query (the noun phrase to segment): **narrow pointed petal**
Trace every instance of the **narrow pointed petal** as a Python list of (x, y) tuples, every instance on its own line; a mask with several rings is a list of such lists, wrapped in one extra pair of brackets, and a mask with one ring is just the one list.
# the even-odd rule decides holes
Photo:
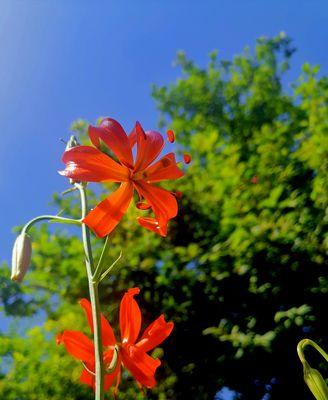
[(134, 298), (135, 295), (139, 294), (140, 290), (139, 288), (130, 288), (124, 295), (121, 302), (120, 307), (120, 325), (121, 337), (122, 343), (134, 344), (139, 334), (141, 325), (141, 312), (139, 307), (137, 303)]
[(114, 372), (110, 374), (105, 374), (104, 381), (104, 390), (107, 391), (112, 387), (115, 382), (115, 381), (118, 377), (120, 371), (120, 367), (117, 367)]
[(63, 343), (65, 346), (67, 351), (75, 358), (82, 361), (88, 362), (92, 362), (94, 359), (94, 346), (92, 341), (85, 335), (81, 332), (77, 331), (69, 331), (67, 330), (57, 336), (57, 344)]
[(62, 175), (77, 181), (94, 182), (112, 181), (117, 182), (127, 181), (129, 176), (129, 170), (112, 159), (108, 156), (97, 149), (90, 146), (77, 146), (65, 151), (61, 160), (66, 164), (65, 170), (58, 172)]
[[(102, 341), (104, 346), (108, 346), (113, 345), (116, 343), (115, 335), (114, 334), (111, 326), (107, 319), (105, 318), (103, 314), (101, 314), (101, 323)], [(94, 331), (93, 326), (93, 321), (91, 303), (86, 299), (82, 299), (78, 302), (83, 308), (85, 312), (89, 326), (93, 334)]]
[(128, 136), (129, 141), (131, 148), (133, 148), (137, 141), (137, 136), (138, 136), (137, 132), (139, 128), (139, 126), (141, 126), (139, 122), (137, 121), (134, 127)]
[(163, 149), (164, 144), (164, 140), (162, 136), (159, 132), (154, 131), (150, 131), (144, 132), (141, 125), (136, 125), (137, 129), (137, 153), (134, 170), (136, 171), (140, 171), (146, 168), (153, 162)]
[(93, 230), (98, 237), (103, 237), (109, 234), (118, 224), (129, 207), (133, 194), (133, 185), (129, 182), (122, 183), (120, 187), (107, 198), (99, 204), (91, 211), (88, 214), (83, 221), (89, 228)]
[(178, 207), (176, 199), (174, 195), (170, 192), (166, 190), (156, 186), (147, 183), (143, 181), (138, 181), (134, 183), (137, 190), (140, 196), (146, 199), (146, 200), (151, 206), (159, 223), (163, 222), (175, 217), (178, 211)]
[(128, 369), (137, 381), (148, 388), (152, 388), (156, 385), (156, 381), (154, 376), (157, 368), (159, 367), (161, 363), (159, 359), (154, 359), (143, 351), (139, 350), (135, 346), (131, 346), (127, 345), (129, 346), (124, 346), (121, 353), (124, 366)]
[(140, 350), (146, 352), (152, 350), (160, 344), (169, 336), (172, 331), (174, 326), (173, 322), (166, 322), (163, 314), (161, 316), (154, 321), (147, 327), (138, 343), (136, 343), (136, 347)]
[(118, 368), (118, 373), (115, 387), (113, 391), (114, 398), (117, 398), (114, 396), (117, 396), (118, 388), (120, 384), (121, 378), (121, 368), (122, 367)]
[(128, 137), (125, 132), (123, 128), (116, 120), (109, 118), (103, 119), (98, 127), (89, 126), (89, 136), (91, 141), (95, 146), (99, 148), (101, 144), (100, 141), (104, 142), (113, 152), (119, 160), (122, 163), (132, 168), (133, 166), (133, 159), (132, 152)]
[(175, 157), (174, 153), (168, 153), (155, 163), (147, 168), (144, 172), (146, 182), (156, 182), (169, 179), (174, 180), (184, 176), (184, 172), (178, 167)]
[(139, 224), (150, 230), (154, 231), (162, 236), (166, 236), (167, 230), (167, 225), (169, 220), (173, 218), (177, 215), (178, 207), (177, 201), (174, 195), (166, 190), (152, 185), (147, 183), (143, 181), (134, 182), (135, 187), (141, 197), (145, 198), (148, 204), (150, 204), (153, 211), (155, 215), (154, 219), (147, 217), (142, 218), (138, 218)]
[(148, 217), (137, 217), (137, 222), (143, 227), (160, 235), (164, 237), (166, 237), (167, 233), (167, 223), (163, 223), (160, 225), (158, 221), (154, 218)]

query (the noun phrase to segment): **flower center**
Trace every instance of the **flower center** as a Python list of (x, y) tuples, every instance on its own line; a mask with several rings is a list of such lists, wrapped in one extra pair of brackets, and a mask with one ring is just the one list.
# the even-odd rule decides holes
[(134, 173), (132, 171), (132, 174), (130, 178), (131, 179), (135, 181), (142, 180), (143, 180), (147, 179), (148, 175), (146, 171), (144, 170), (142, 171), (138, 171)]

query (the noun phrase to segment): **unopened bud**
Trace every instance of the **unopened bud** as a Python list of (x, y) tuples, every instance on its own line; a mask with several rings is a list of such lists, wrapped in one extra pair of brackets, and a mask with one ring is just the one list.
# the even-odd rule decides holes
[(77, 139), (74, 135), (71, 135), (66, 145), (66, 149), (65, 149), (66, 151), (72, 148), (80, 145)]
[(304, 368), (304, 380), (307, 385), (314, 396), (317, 400), (327, 400), (328, 398), (328, 388), (322, 376), (318, 370), (311, 368), (309, 364), (305, 361), (303, 364)]
[[(66, 145), (65, 151), (69, 150), (74, 147), (76, 147), (80, 145), (76, 136), (72, 135), (71, 135)], [(69, 179), (70, 184), (74, 185), (73, 184), (77, 181), (72, 180), (74, 179)]]
[(21, 282), (23, 279), (27, 271), (30, 264), (31, 258), (32, 249), (31, 242), (30, 238), (25, 233), (21, 233), (16, 239), (13, 249), (12, 256), (12, 267), (11, 280)]

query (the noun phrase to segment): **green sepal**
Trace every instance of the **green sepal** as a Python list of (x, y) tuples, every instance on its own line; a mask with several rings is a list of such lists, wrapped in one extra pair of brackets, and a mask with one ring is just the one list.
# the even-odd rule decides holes
[(328, 388), (326, 384), (324, 379), (318, 370), (311, 368), (309, 364), (305, 361), (304, 363), (303, 361), (304, 373), (304, 380), (307, 385), (314, 396), (317, 400), (328, 400)]

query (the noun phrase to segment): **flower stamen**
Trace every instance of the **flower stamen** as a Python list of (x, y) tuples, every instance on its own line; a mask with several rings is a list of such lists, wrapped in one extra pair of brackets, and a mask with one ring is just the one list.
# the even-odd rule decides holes
[(149, 204), (145, 203), (144, 203), (141, 201), (140, 201), (136, 203), (136, 207), (141, 210), (147, 210), (151, 208), (151, 206)]
[(185, 153), (183, 156), (183, 159), (185, 164), (189, 164), (191, 161), (191, 156), (189, 154)]
[(167, 133), (167, 138), (170, 143), (174, 143), (175, 139), (175, 134), (173, 130), (168, 130)]

